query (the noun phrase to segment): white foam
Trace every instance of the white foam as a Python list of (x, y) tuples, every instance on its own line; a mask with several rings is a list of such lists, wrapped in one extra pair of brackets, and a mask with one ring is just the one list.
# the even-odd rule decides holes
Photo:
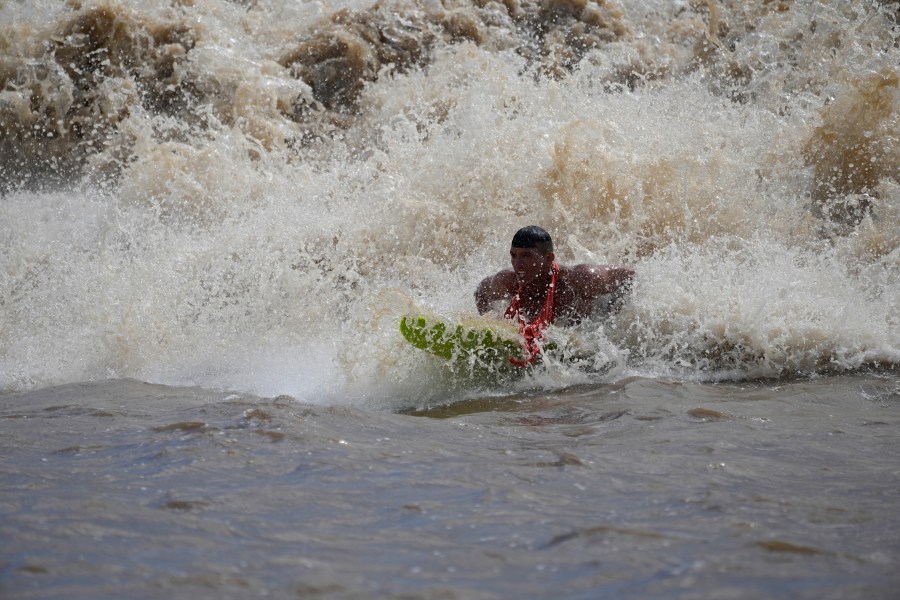
[[(258, 3), (252, 12), (204, 1), (179, 13), (216, 23), (188, 64), (195, 81), (221, 84), (229, 110), (210, 108), (205, 129), (133, 106), (120, 131), (134, 139), (135, 153), (114, 185), (78, 184), (63, 192), (8, 192), (0, 203), (0, 290), (0, 389), (9, 390), (114, 376), (239, 389), (270, 395), (288, 393), (310, 402), (400, 403), (452, 388), (438, 367), (400, 341), (395, 319), (413, 305), (440, 311), (473, 311), (472, 290), (482, 277), (506, 266), (510, 235), (521, 225), (540, 222), (554, 234), (562, 261), (631, 262), (639, 273), (631, 302), (612, 324), (597, 324), (587, 338), (616, 368), (599, 377), (561, 367), (538, 374), (527, 385), (562, 386), (635, 372), (702, 378), (774, 376), (900, 362), (899, 184), (886, 175), (880, 180), (872, 212), (847, 234), (826, 228), (810, 199), (817, 172), (805, 153), (830, 101), (808, 83), (853, 70), (862, 55), (852, 48), (790, 47), (795, 63), (778, 72), (775, 40), (808, 27), (808, 8), (763, 18), (754, 39), (740, 45), (736, 59), (766, 67), (743, 103), (719, 94), (702, 67), (692, 71), (671, 37), (656, 59), (685, 70), (631, 90), (607, 91), (602, 82), (623, 65), (653, 50), (644, 42), (667, 27), (656, 15), (666, 7), (626, 5), (637, 35), (594, 52), (573, 75), (560, 79), (538, 77), (520, 55), (467, 43), (436, 47), (428, 69), (383, 76), (362, 92), (356, 125), (297, 154), (284, 141), (299, 130), (278, 108), (310, 90), (276, 63), (277, 54), (293, 41), (279, 19), (313, 24), (336, 9), (329, 4)], [(818, 13), (823, 28), (851, 23), (861, 35), (883, 36), (871, 16), (853, 21), (825, 2)], [(845, 79), (830, 83), (826, 94), (851, 96), (862, 86)], [(880, 125), (883, 136), (899, 113), (896, 104)], [(242, 98), (236, 121), (223, 119)], [(884, 56), (868, 66), (883, 70)]]

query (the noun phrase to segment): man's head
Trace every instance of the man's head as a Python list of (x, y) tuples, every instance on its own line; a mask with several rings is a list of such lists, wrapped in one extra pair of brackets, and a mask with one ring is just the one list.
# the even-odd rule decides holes
[(519, 229), (514, 235), (511, 246), (513, 248), (535, 248), (545, 254), (553, 252), (553, 245), (552, 240), (548, 232), (537, 226), (531, 225)]
[(550, 269), (554, 259), (553, 246), (550, 235), (542, 228), (535, 226), (528, 226), (517, 231), (513, 238), (510, 251), (512, 267), (520, 284), (539, 283), (549, 277)]

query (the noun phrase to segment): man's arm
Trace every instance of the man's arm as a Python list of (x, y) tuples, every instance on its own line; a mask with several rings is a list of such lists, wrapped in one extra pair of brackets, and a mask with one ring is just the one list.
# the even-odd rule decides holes
[(514, 294), (515, 282), (515, 274), (510, 270), (505, 270), (482, 280), (476, 289), (475, 294), (475, 300), (477, 309), (480, 315), (489, 311), (494, 302), (500, 300), (511, 300)]
[(593, 299), (600, 295), (612, 294), (629, 286), (634, 276), (634, 268), (622, 265), (597, 265), (581, 264), (573, 268), (576, 275), (574, 279), (577, 285), (579, 293), (588, 298)]

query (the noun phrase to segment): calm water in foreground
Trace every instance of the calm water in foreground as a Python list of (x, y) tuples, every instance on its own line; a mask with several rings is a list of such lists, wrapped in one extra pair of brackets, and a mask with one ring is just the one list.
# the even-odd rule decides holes
[(894, 598), (899, 585), (900, 377), (884, 373), (745, 385), (677, 383), (635, 377), (614, 384), (464, 401), (411, 414), (304, 405), (291, 397), (262, 398), (203, 389), (167, 387), (126, 380), (79, 384), (0, 396), (0, 467), (3, 547), (0, 553), (0, 589), (4, 598), (208, 598), (287, 597), (360, 598)]

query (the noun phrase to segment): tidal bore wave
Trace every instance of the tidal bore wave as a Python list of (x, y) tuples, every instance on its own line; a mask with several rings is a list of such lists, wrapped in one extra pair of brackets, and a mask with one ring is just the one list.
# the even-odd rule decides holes
[(74, 0), (67, 2), (5, 2), (0, 8), (0, 387), (9, 391), (77, 381), (127, 377), (172, 384), (199, 384), (318, 399), (420, 396), (445, 379), (439, 368), (401, 343), (396, 318), (412, 307), (451, 313), (473, 311), (472, 290), (480, 278), (505, 266), (510, 233), (523, 224), (539, 223), (553, 233), (563, 262), (629, 262), (638, 271), (634, 289), (623, 309), (575, 332), (596, 358), (591, 373), (571, 372), (559, 364), (536, 378), (545, 387), (638, 374), (707, 380), (794, 376), (900, 366), (900, 30), (896, 3), (863, 1), (773, 2), (456, 1), (309, 3)]

